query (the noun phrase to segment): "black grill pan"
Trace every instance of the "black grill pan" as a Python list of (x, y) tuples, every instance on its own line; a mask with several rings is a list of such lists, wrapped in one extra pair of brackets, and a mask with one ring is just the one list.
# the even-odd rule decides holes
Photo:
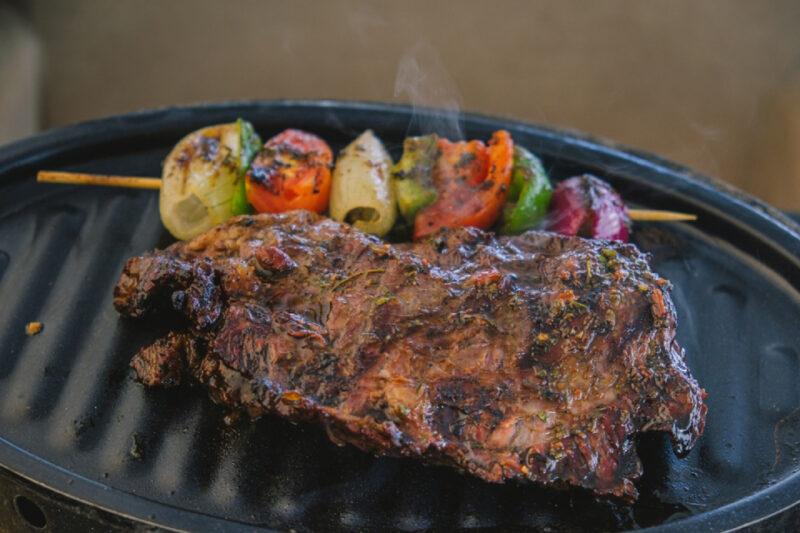
[[(134, 351), (157, 336), (162, 326), (122, 321), (111, 307), (111, 291), (126, 257), (172, 241), (159, 222), (156, 192), (35, 184), (35, 171), (45, 169), (136, 175), (160, 175), (160, 162), (179, 138), (195, 128), (243, 117), (252, 121), (265, 139), (288, 126), (314, 131), (339, 150), (365, 128), (373, 128), (396, 156), (410, 126), (436, 117), (436, 112), (382, 104), (280, 101), (162, 109), (95, 121), (46, 133), (0, 149), (0, 524), (13, 530), (32, 523), (51, 530), (86, 530), (87, 520), (98, 528), (159, 526), (163, 528), (212, 531), (250, 530), (256, 527), (304, 530), (401, 530), (479, 528), (503, 530), (620, 530), (647, 526), (666, 531), (797, 528), (800, 493), (800, 232), (791, 221), (755, 200), (663, 160), (576, 135), (515, 122), (472, 115), (462, 117), (466, 137), (487, 138), (494, 129), (508, 128), (516, 141), (541, 155), (555, 179), (586, 171), (608, 178), (631, 205), (697, 213), (701, 219), (693, 225), (636, 225), (635, 241), (652, 255), (654, 269), (672, 281), (679, 316), (678, 335), (693, 373), (709, 393), (707, 431), (687, 459), (674, 457), (663, 435), (644, 435), (637, 443), (645, 468), (639, 503), (629, 507), (576, 490), (559, 492), (521, 485), (492, 486), (441, 467), (427, 467), (410, 460), (373, 458), (350, 447), (334, 447), (319, 428), (269, 417), (254, 423), (224, 424), (224, 412), (197, 389), (147, 390), (131, 379), (127, 364)], [(45, 330), (35, 338), (24, 335), (25, 323), (42, 320)]]

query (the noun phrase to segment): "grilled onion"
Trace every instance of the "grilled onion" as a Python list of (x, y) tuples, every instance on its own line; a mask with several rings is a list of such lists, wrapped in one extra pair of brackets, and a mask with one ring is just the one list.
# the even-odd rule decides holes
[(367, 233), (383, 236), (390, 231), (397, 217), (397, 210), (394, 190), (391, 181), (391, 159), (383, 145), (371, 130), (367, 130), (343, 150), (338, 159), (333, 173), (330, 203), (330, 216), (336, 220), (346, 222)]
[(175, 147), (164, 162), (160, 192), (160, 213), (163, 224), (175, 238), (184, 240), (189, 239), (234, 216), (246, 212), (247, 206), (243, 199), (244, 174), (253, 157), (260, 147), (260, 142), (251, 125), (245, 121), (239, 120), (233, 123), (211, 126), (196, 131), (183, 138)]

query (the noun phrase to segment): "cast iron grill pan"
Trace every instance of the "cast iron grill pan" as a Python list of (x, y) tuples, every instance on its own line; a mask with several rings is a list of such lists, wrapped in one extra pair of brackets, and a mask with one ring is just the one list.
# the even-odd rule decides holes
[[(159, 222), (156, 192), (34, 184), (38, 168), (136, 175), (160, 175), (160, 163), (179, 138), (198, 127), (245, 117), (266, 138), (289, 126), (307, 129), (325, 138), (338, 151), (365, 128), (373, 128), (397, 157), (412, 117), (411, 108), (378, 104), (283, 101), (164, 109), (105, 119), (47, 133), (0, 149), (0, 465), (10, 473), (110, 515), (167, 528), (215, 530), (266, 528), (305, 530), (405, 530), (469, 528), (580, 530), (655, 527), (666, 530), (717, 530), (755, 524), (797, 523), (793, 504), (800, 499), (800, 399), (799, 394), (800, 236), (794, 224), (755, 201), (666, 162), (575, 135), (514, 122), (470, 115), (463, 118), (466, 137), (486, 139), (498, 127), (510, 130), (515, 140), (540, 155), (556, 180), (588, 170), (609, 180), (631, 204), (699, 213), (700, 221), (692, 225), (637, 225), (636, 244), (653, 254), (653, 268), (672, 281), (679, 316), (678, 339), (687, 351), (689, 367), (708, 392), (709, 415), (705, 434), (688, 458), (676, 459), (662, 435), (644, 435), (637, 444), (646, 471), (639, 484), (641, 500), (629, 507), (576, 490), (560, 492), (522, 485), (493, 486), (442, 467), (427, 467), (410, 460), (374, 458), (351, 447), (336, 448), (316, 425), (294, 425), (277, 417), (225, 425), (223, 410), (210, 402), (203, 391), (189, 386), (167, 391), (149, 390), (132, 380), (127, 364), (135, 350), (163, 333), (165, 324), (123, 321), (111, 306), (111, 291), (126, 258), (172, 241)], [(45, 330), (35, 338), (24, 335), (26, 322), (42, 320)], [(417, 111), (417, 119), (435, 115), (434, 111)]]

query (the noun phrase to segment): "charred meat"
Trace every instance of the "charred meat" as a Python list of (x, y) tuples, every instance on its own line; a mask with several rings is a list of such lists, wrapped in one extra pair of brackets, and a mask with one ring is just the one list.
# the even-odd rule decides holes
[(374, 454), (413, 457), (451, 466), (491, 482), (519, 479), (550, 485), (573, 485), (631, 500), (637, 496), (633, 481), (642, 471), (632, 437), (641, 431), (669, 431), (676, 453), (687, 453), (704, 429), (704, 393), (686, 369), (681, 348), (674, 341), (676, 321), (666, 282), (650, 270), (645, 257), (632, 245), (531, 232), (515, 237), (499, 237), (474, 229), (444, 230), (419, 243), (392, 246), (340, 223), (302, 211), (285, 214), (238, 217), (187, 242), (129, 259), (114, 293), (115, 307), (126, 317), (175, 312), (186, 318), (186, 328), (139, 351), (131, 364), (144, 384), (168, 386), (187, 380), (204, 384), (216, 401), (255, 418), (269, 412), (321, 423), (335, 443), (349, 443)]

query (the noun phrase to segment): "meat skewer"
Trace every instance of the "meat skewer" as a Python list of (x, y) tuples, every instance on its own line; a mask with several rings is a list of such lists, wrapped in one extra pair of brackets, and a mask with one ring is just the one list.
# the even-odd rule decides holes
[[(153, 177), (143, 177), (108, 175), (71, 172), (49, 171), (44, 170), (37, 173), (37, 181), (43, 183), (49, 183), (79, 185), (90, 185), (131, 188), (159, 190), (161, 185), (161, 179)], [(691, 221), (697, 220), (697, 215), (688, 213), (664, 210), (638, 209), (627, 208), (627, 212), (631, 220), (646, 222), (668, 222)]]

